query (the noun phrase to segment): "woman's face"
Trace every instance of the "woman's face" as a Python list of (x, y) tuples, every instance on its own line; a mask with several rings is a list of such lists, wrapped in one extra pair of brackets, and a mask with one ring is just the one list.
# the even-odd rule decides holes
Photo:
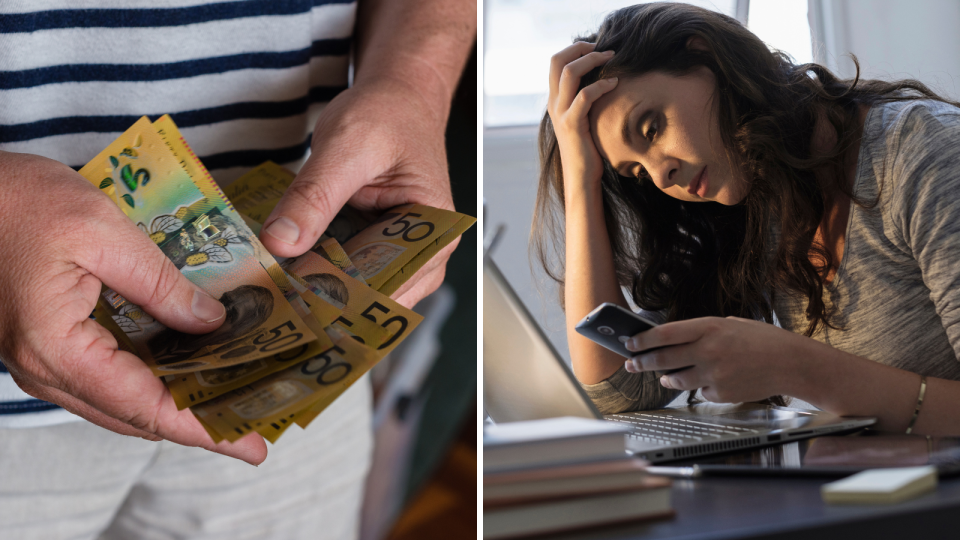
[(741, 175), (734, 173), (727, 159), (719, 133), (717, 116), (713, 106), (715, 83), (712, 73), (707, 68), (700, 68), (691, 74), (680, 77), (657, 72), (621, 79), (615, 89), (599, 98), (592, 106), (589, 115), (593, 139), (600, 153), (622, 176), (639, 177), (642, 170), (665, 193), (677, 199), (696, 202), (714, 201), (726, 205), (736, 204), (744, 198), (747, 190)]

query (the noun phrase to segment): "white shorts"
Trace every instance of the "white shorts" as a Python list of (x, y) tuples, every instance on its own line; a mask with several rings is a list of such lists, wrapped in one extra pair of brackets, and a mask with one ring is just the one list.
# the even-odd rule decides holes
[(84, 421), (37, 428), (0, 429), (0, 538), (24, 540), (89, 539), (352, 539), (357, 537), (363, 488), (372, 452), (370, 379), (363, 377), (305, 430), (293, 425), (269, 451), (266, 461), (258, 467), (204, 450), (179, 446), (165, 441), (157, 443), (115, 434)]

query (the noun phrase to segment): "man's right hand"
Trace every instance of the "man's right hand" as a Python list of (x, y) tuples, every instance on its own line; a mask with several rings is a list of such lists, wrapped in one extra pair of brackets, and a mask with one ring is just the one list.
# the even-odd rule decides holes
[(205, 333), (216, 329), (224, 321), (224, 307), (185, 278), (160, 250), (120, 209), (75, 171), (57, 162), (38, 156), (0, 152), (0, 357), (20, 388), (34, 397), (54, 403), (98, 425), (118, 433), (200, 447), (258, 465), (266, 458), (266, 443), (255, 433), (232, 444), (224, 441), (216, 445), (189, 410), (178, 411), (170, 393), (146, 365), (134, 355), (118, 350), (116, 339), (90, 317), (104, 284), (139, 306), (168, 327), (188, 333)]

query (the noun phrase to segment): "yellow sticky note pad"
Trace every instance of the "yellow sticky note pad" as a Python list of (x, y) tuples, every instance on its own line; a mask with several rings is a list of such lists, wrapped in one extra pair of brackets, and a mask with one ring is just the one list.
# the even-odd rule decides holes
[(832, 504), (892, 504), (916, 497), (934, 490), (937, 484), (937, 469), (932, 466), (866, 470), (843, 479), (823, 485), (820, 490), (823, 501)]

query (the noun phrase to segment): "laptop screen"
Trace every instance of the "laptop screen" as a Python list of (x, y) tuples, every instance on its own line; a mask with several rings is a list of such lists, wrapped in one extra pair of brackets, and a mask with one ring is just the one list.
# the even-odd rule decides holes
[(566, 416), (597, 418), (602, 417), (589, 400), (566, 365), (553, 348), (493, 261), (487, 255), (484, 259), (483, 295), (483, 390), (484, 408), (495, 422), (507, 422)]

